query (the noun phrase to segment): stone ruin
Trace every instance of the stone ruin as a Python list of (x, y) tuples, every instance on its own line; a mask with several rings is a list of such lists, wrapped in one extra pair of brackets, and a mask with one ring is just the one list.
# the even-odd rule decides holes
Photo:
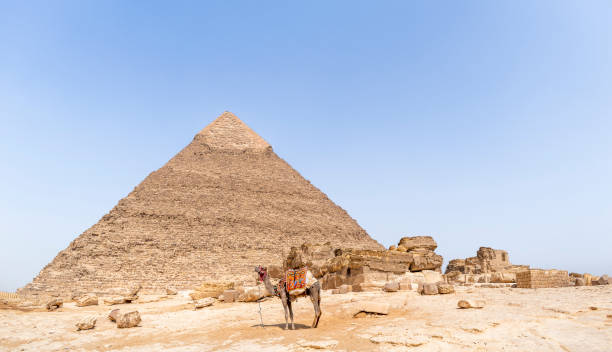
[(323, 289), (347, 289), (351, 291), (366, 291), (383, 289), (388, 282), (415, 282), (430, 281), (434, 283), (442, 280), (441, 272), (442, 257), (433, 252), (437, 246), (433, 238), (426, 236), (401, 238), (400, 245), (389, 250), (371, 250), (345, 249), (328, 243), (315, 245), (306, 243), (299, 247), (292, 247), (283, 267), (273, 267), (269, 270), (271, 277), (280, 278), (285, 269), (289, 268), (293, 269), (307, 266), (320, 281)]
[(290, 247), (301, 245), (305, 241), (319, 243), (329, 241), (335, 248), (349, 244), (351, 248), (375, 250), (383, 249), (346, 211), (332, 202), (329, 198), (273, 152), (270, 145), (233, 114), (225, 112), (195, 136), (189, 144), (162, 167), (150, 174), (108, 213), (60, 252), (32, 281), (17, 292), (26, 296), (59, 295), (67, 297), (80, 293), (106, 294), (115, 288), (139, 284), (145, 293), (163, 293), (168, 285), (178, 289), (191, 289), (205, 282), (251, 280), (254, 265), (280, 265)]
[(569, 286), (569, 276), (567, 271), (557, 270), (528, 269), (517, 273), (516, 278), (517, 288), (543, 288), (564, 287)]
[(477, 256), (464, 259), (454, 259), (449, 262), (445, 271), (445, 276), (448, 281), (463, 283), (487, 283), (491, 282), (496, 283), (516, 283), (516, 273), (522, 271), (529, 269), (529, 265), (514, 265), (510, 263), (508, 252), (504, 250), (494, 249), (487, 247), (480, 247), (477, 252)]

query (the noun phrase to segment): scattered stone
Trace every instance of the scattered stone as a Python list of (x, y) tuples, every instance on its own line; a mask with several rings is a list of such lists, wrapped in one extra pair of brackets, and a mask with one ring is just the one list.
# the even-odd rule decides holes
[(85, 295), (78, 297), (75, 301), (77, 306), (80, 307), (96, 305), (98, 305), (98, 298), (96, 295), (92, 294), (85, 294)]
[(177, 290), (171, 287), (167, 287), (166, 290), (166, 294), (169, 295), (177, 295)]
[(598, 310), (598, 307), (592, 306), (590, 306), (589, 309), (592, 310)]
[(76, 324), (77, 331), (93, 329), (95, 326), (97, 320), (97, 316), (90, 316), (83, 319)]
[(396, 292), (400, 290), (400, 284), (396, 282), (387, 282), (384, 286), (383, 290), (386, 292)]
[(120, 328), (130, 328), (135, 327), (139, 325), (141, 321), (141, 319), (140, 315), (138, 311), (132, 311), (127, 313), (119, 315), (116, 321), (117, 323), (117, 327)]
[(392, 244), (389, 248), (389, 250), (391, 250), (392, 251), (397, 249), (397, 246), (393, 245)]
[(428, 270), (424, 270), (420, 273), (422, 273), (424, 277), (424, 283), (431, 283), (435, 284), (439, 282), (443, 282), (443, 278), (441, 273), (436, 271)]
[(462, 309), (474, 308), (479, 309), (484, 307), (485, 303), (484, 301), (480, 300), (462, 300), (458, 301), (458, 307)]
[(422, 295), (434, 295), (438, 294), (438, 285), (433, 283), (420, 283), (417, 292), (421, 294)]
[(584, 286), (586, 285), (585, 280), (585, 279), (581, 277), (577, 277), (575, 280), (575, 286)]
[(206, 307), (211, 306), (214, 304), (215, 300), (214, 298), (210, 297), (202, 299), (201, 299), (194, 302), (195, 304), (195, 309), (198, 309)]
[(113, 321), (111, 322), (116, 322), (120, 314), (120, 310), (118, 309), (114, 309), (110, 311), (108, 315), (109, 320)]
[(352, 291), (352, 287), (349, 285), (344, 284), (338, 287), (338, 289), (340, 294), (344, 294), (348, 293)]
[(609, 283), (610, 277), (609, 279), (608, 275), (604, 275), (600, 277), (599, 278), (599, 279), (592, 281), (593, 285), (608, 285)]
[(255, 302), (264, 297), (272, 296), (272, 293), (268, 292), (265, 287), (257, 286), (244, 286), (237, 289), (240, 293), (238, 299), (239, 302)]
[(438, 283), (437, 287), (439, 295), (440, 294), (447, 294), (454, 293), (455, 291), (454, 286), (450, 284), (440, 283)]
[(585, 286), (591, 286), (592, 284), (592, 275), (587, 273), (583, 274), (583, 276), (585, 280)]
[(53, 311), (63, 306), (63, 300), (59, 298), (52, 298), (46, 305), (46, 309), (49, 311)]

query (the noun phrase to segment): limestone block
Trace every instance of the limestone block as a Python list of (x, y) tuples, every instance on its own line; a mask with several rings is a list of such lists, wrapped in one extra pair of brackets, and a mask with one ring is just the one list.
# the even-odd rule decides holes
[(434, 239), (430, 236), (416, 236), (412, 237), (404, 237), (399, 240), (399, 245), (405, 247), (409, 251), (418, 248), (422, 248), (427, 249), (433, 251), (437, 248), (437, 244)]
[(177, 295), (177, 293), (178, 293), (176, 289), (172, 287), (166, 287), (166, 295)]
[(438, 294), (438, 288), (437, 284), (433, 283), (420, 283), (417, 292), (421, 294), (422, 295), (434, 295)]
[(454, 286), (450, 284), (440, 283), (437, 284), (438, 292), (440, 294), (447, 294), (454, 293), (455, 291)]
[(75, 325), (77, 329), (78, 330), (76, 331), (93, 329), (95, 326), (97, 320), (97, 316), (89, 316), (87, 317), (82, 319), (78, 322)]
[[(240, 295), (240, 291), (233, 289), (229, 289), (231, 290), (225, 290), (223, 293), (220, 297), (220, 300), (224, 301), (226, 303), (231, 303), (237, 301)], [(221, 296), (224, 297), (221, 299)]]
[(87, 294), (82, 296), (81, 296), (76, 299), (75, 302), (78, 307), (90, 306), (94, 305), (98, 305), (98, 298), (96, 295), (92, 294)]
[(576, 279), (575, 277), (575, 286), (585, 286), (586, 282), (585, 284), (585, 279), (581, 277), (577, 277)]
[(141, 317), (138, 311), (132, 311), (124, 314), (120, 314), (117, 319), (117, 327), (120, 328), (130, 328), (135, 327), (139, 325), (141, 321)]
[(109, 305), (123, 304), (127, 302), (126, 301), (124, 297), (120, 296), (113, 296), (109, 297), (103, 298), (104, 304)]
[(107, 316), (109, 320), (113, 321), (111, 322), (116, 322), (116, 321), (120, 314), (121, 314), (119, 309), (114, 309), (110, 311)]
[(442, 274), (436, 271), (427, 270), (423, 270), (421, 273), (423, 274), (424, 278), (424, 283), (435, 283), (442, 282), (443, 280)]
[(400, 290), (400, 284), (396, 282), (389, 282), (385, 284), (383, 288), (383, 291), (388, 292), (396, 292)]
[(49, 301), (48, 301), (46, 305), (46, 309), (49, 311), (53, 311), (63, 306), (63, 300), (59, 298), (54, 298)]

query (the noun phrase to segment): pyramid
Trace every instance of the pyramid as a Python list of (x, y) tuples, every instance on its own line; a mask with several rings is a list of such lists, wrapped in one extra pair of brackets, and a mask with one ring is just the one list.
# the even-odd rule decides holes
[(316, 243), (328, 242), (339, 247), (362, 249), (383, 249), (381, 245), (370, 237), (348, 214), (273, 152), (272, 147), (232, 113), (225, 112), (196, 135), (192, 142), (158, 170), (151, 173), (107, 214), (73, 241), (48, 264), (31, 283), (20, 289), (19, 293), (29, 295), (55, 294), (66, 295), (84, 292), (106, 293), (117, 287), (138, 283), (148, 292), (158, 292), (169, 286), (188, 289), (207, 281), (237, 280), (251, 278), (253, 265), (280, 264), (291, 246), (299, 246), (305, 242)]

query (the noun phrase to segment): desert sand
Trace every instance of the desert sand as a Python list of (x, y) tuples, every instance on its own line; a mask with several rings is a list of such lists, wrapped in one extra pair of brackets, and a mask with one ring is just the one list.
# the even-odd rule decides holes
[[(106, 316), (112, 307), (105, 305), (78, 307), (73, 303), (65, 303), (63, 307), (53, 312), (35, 311), (0, 310), (0, 351), (259, 351), (449, 351), (612, 351), (612, 285), (601, 286), (534, 289), (504, 288), (456, 287), (456, 294), (422, 296), (413, 291), (333, 294), (325, 290), (322, 297), (323, 314), (318, 329), (309, 328), (313, 318), (313, 308), (308, 298), (300, 298), (294, 305), (296, 330), (284, 330), (284, 315), (279, 298), (269, 298), (261, 303), (264, 327), (260, 326), (259, 307), (257, 303), (216, 303), (210, 307), (194, 310), (192, 301), (184, 290), (175, 296), (143, 296), (134, 303), (111, 306), (123, 311), (138, 310), (143, 318), (139, 327), (119, 330)], [(390, 304), (389, 314), (356, 318), (352, 315), (363, 302), (381, 302)], [(76, 331), (75, 323), (89, 315), (97, 315), (97, 324), (93, 330)], [(482, 309), (458, 309), (457, 302), (462, 299), (483, 300), (487, 303)]]

